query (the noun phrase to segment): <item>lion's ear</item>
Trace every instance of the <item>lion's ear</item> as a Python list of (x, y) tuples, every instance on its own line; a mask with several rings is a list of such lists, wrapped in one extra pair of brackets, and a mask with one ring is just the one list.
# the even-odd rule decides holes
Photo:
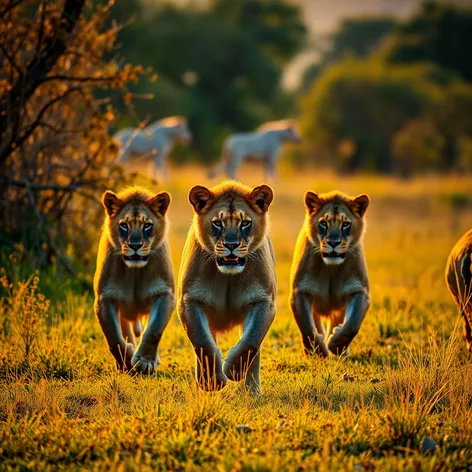
[(361, 194), (353, 199), (351, 205), (352, 203), (353, 210), (358, 213), (360, 217), (362, 217), (367, 209), (370, 203), (370, 199), (369, 196), (365, 194)]
[(214, 194), (207, 188), (203, 186), (194, 186), (189, 193), (189, 200), (197, 214), (201, 213), (209, 208), (213, 202), (215, 198)]
[(158, 216), (164, 216), (168, 208), (171, 201), (171, 195), (167, 192), (164, 191), (157, 194), (149, 200), (148, 199), (147, 204), (152, 211)]
[(273, 199), (273, 192), (272, 188), (266, 185), (262, 185), (255, 188), (251, 192), (248, 197), (250, 202), (255, 209), (259, 212), (266, 213)]
[(313, 192), (309, 191), (305, 193), (304, 201), (305, 199), (305, 204), (310, 213), (315, 213), (323, 206), (324, 202), (319, 196), (319, 195)]
[(122, 207), (122, 202), (114, 192), (108, 190), (103, 194), (102, 199), (102, 203), (108, 215), (111, 217), (120, 211)]

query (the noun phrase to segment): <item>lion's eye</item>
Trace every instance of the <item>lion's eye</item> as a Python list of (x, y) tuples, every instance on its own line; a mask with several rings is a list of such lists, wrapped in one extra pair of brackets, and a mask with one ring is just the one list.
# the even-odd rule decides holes
[(241, 223), (241, 228), (245, 228), (251, 225), (251, 221), (249, 220), (243, 220)]
[(145, 223), (143, 227), (143, 228), (145, 231), (149, 231), (152, 228), (153, 224), (151, 223)]
[(128, 232), (128, 224), (124, 222), (119, 224), (120, 229), (124, 231), (124, 232)]
[(220, 220), (213, 220), (212, 222), (214, 226), (215, 226), (219, 228), (223, 227), (222, 226), (222, 221)]
[(342, 229), (349, 229), (351, 227), (351, 223), (349, 222), (343, 222), (342, 227)]
[(323, 220), (319, 222), (319, 227), (324, 230), (326, 230), (328, 227), (327, 223), (325, 223), (327, 222)]

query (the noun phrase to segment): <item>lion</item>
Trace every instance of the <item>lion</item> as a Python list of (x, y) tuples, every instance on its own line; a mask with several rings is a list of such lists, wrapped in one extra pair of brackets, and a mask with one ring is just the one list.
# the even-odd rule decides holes
[[(102, 201), (106, 215), (97, 257), (97, 266), (94, 279), (95, 312), (110, 349), (120, 369), (129, 371), (133, 368), (138, 372), (151, 374), (159, 364), (158, 347), (160, 340), (175, 306), (174, 279), (167, 236), (168, 224), (166, 214), (171, 199), (168, 192), (160, 192), (155, 195), (144, 189), (136, 186), (116, 194), (109, 190), (103, 194)], [(143, 318), (148, 318), (146, 329), (136, 352), (136, 338), (141, 336)]]
[(459, 309), (464, 322), (464, 336), (469, 353), (472, 353), (472, 303), (471, 299), (472, 295), (471, 255), (472, 251), (472, 230), (470, 230), (462, 236), (453, 248), (449, 256), (446, 269), (446, 283), (451, 294)]
[[(339, 192), (318, 195), (310, 191), (305, 194), (306, 215), (305, 221), (298, 237), (294, 254), (290, 278), (291, 282), (290, 305), (301, 334), (305, 353), (309, 355), (316, 353), (322, 357), (327, 357), (330, 351), (337, 355), (348, 352), (348, 347), (358, 332), (370, 305), (369, 283), (362, 241), (365, 223), (364, 214), (370, 202), (369, 197), (365, 194), (352, 198)], [(328, 338), (326, 338), (321, 317), (328, 317), (330, 322)]]
[[(234, 381), (245, 380), (245, 385), (252, 393), (260, 393), (260, 369), (261, 345), (274, 319), (276, 311), (275, 297), (276, 289), (275, 258), (268, 232), (269, 218), (267, 213), (273, 198), (272, 189), (265, 184), (252, 189), (231, 180), (210, 189), (200, 186), (193, 187), (189, 194), (189, 200), (194, 209), (194, 217), (183, 252), (179, 278), (179, 298), (178, 311), (180, 319), (196, 354), (196, 379), (202, 390), (219, 390), (225, 386), (228, 379)], [(218, 347), (216, 337), (218, 333), (226, 331), (237, 325), (243, 325), (243, 335), (224, 360)]]

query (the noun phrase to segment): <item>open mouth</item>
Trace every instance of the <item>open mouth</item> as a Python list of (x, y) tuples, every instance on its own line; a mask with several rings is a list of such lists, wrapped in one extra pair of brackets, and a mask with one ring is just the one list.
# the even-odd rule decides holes
[(322, 254), (324, 258), (334, 258), (345, 259), (345, 253), (338, 253), (334, 251), (333, 251), (329, 253), (324, 253)]
[(133, 254), (135, 255), (129, 256), (123, 255), (123, 259), (126, 261), (146, 261), (148, 260), (148, 256), (141, 256), (137, 254)]
[(240, 257), (232, 255), (231, 256), (223, 257), (217, 257), (217, 262), (218, 266), (244, 266), (246, 262), (246, 258), (244, 257)]

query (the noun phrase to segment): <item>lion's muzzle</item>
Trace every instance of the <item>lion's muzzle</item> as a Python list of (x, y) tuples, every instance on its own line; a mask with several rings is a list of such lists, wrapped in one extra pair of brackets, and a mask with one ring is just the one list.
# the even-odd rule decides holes
[(323, 250), (322, 253), (322, 257), (325, 264), (332, 265), (338, 265), (343, 263), (347, 254), (344, 252), (338, 252), (333, 249), (331, 250)]
[(224, 273), (233, 274), (242, 272), (244, 270), (246, 263), (246, 251), (241, 251), (240, 244), (238, 243), (224, 243), (225, 251), (218, 251), (216, 255), (216, 263), (219, 270)]
[(244, 257), (239, 257), (235, 255), (231, 254), (230, 256), (224, 257), (217, 257), (217, 265), (220, 267), (224, 266), (225, 267), (244, 267), (246, 263), (246, 258)]
[(143, 267), (147, 264), (149, 257), (149, 253), (148, 248), (144, 248), (142, 244), (130, 244), (123, 247), (122, 256), (125, 263), (128, 267), (132, 268), (136, 268)]
[(148, 256), (142, 256), (136, 253), (135, 254), (131, 256), (123, 255), (123, 259), (126, 261), (148, 261)]

